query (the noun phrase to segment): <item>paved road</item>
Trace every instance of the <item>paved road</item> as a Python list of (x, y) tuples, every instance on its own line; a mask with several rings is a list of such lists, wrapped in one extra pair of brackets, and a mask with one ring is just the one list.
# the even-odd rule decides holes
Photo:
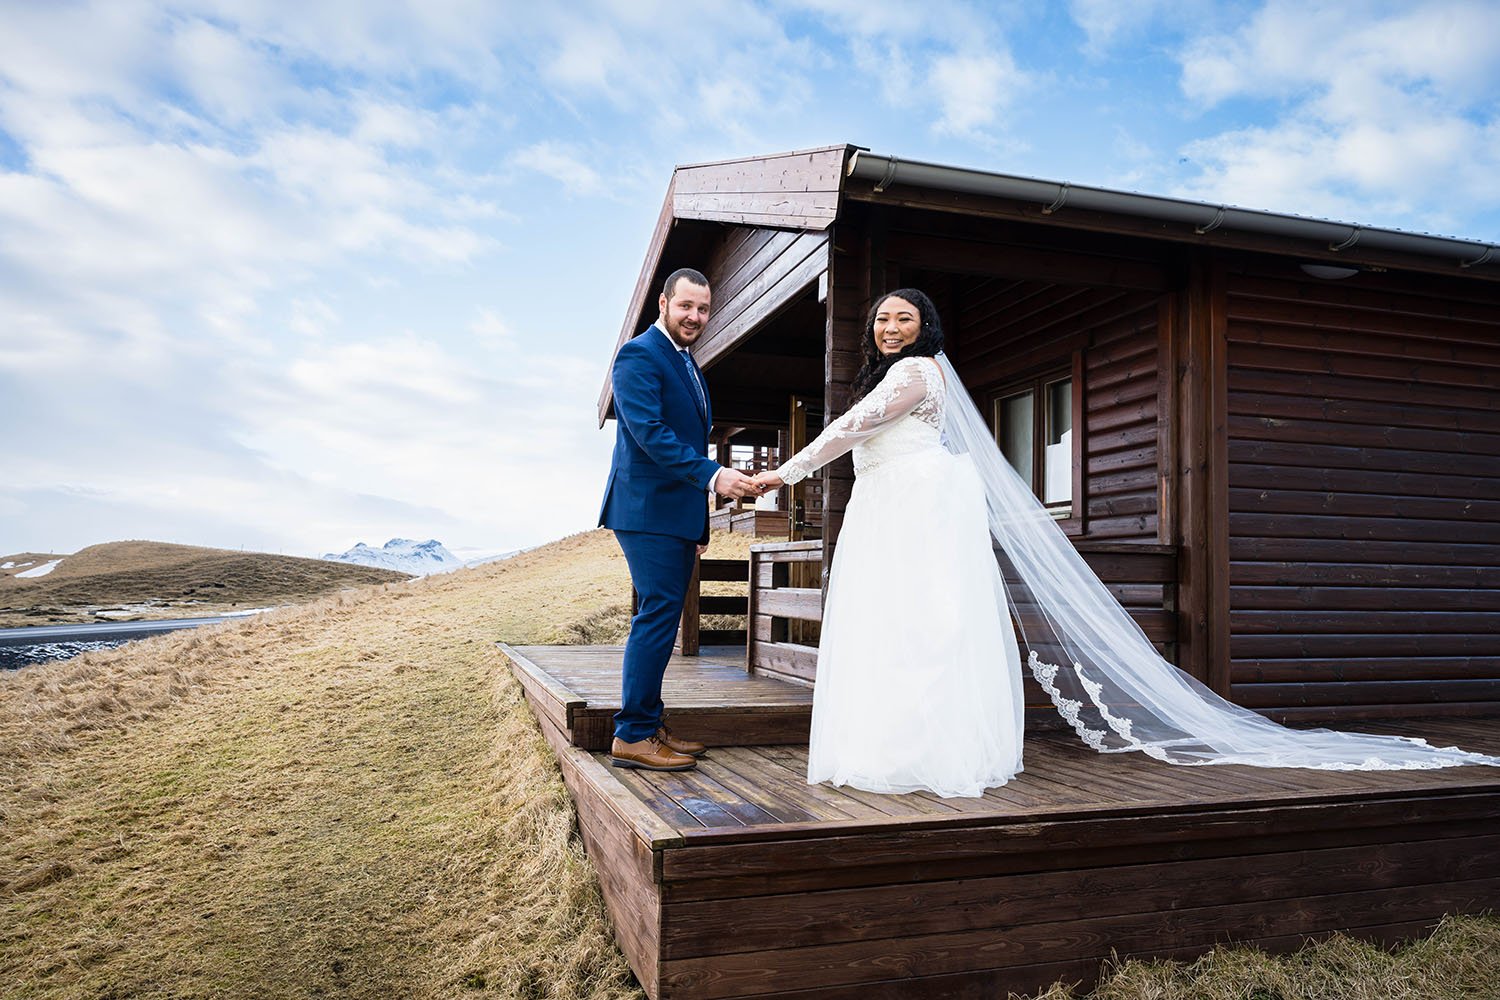
[(246, 616), (234, 615), (182, 619), (55, 625), (0, 629), (0, 647), (23, 646), (70, 642), (95, 642), (137, 639), (156, 634), (241, 618)]

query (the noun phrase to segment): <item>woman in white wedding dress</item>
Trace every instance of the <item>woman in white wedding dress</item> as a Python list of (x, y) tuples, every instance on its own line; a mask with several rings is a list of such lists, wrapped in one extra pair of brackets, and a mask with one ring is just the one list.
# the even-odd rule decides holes
[(943, 347), (941, 326), (931, 300), (919, 291), (906, 290), (887, 296), (875, 307), (866, 333), (875, 348), (854, 388), (859, 400), (805, 449), (763, 479), (767, 484), (794, 483), (852, 449), (857, 478), (834, 553), (822, 624), (809, 751), (808, 779), (880, 792), (932, 791), (943, 796), (978, 796), (987, 787), (1003, 784), (1021, 770), (1022, 698), (1018, 650), (988, 529), (982, 485), (969, 458), (950, 453), (941, 443), (946, 385), (934, 357)]
[[(1226, 700), (1163, 659), (1006, 462), (944, 354), (941, 322), (930, 299), (917, 289), (900, 289), (877, 301), (867, 322), (851, 408), (781, 467), (756, 477), (761, 489), (794, 483), (852, 450), (857, 479), (834, 552), (819, 648), (807, 780), (893, 793), (926, 789), (943, 796), (977, 796), (1022, 770), (1023, 704), (1019, 655), (1007, 598), (1031, 609), (1024, 621), (1030, 671), (1080, 738), (1100, 753), (1139, 752), (1166, 763), (1191, 766), (1227, 764), (1342, 770), (1423, 769), (1476, 764), (1500, 767), (1500, 758), (1430, 745), (1419, 738), (1286, 728)], [(1008, 560), (1007, 591), (994, 556), (992, 537)]]

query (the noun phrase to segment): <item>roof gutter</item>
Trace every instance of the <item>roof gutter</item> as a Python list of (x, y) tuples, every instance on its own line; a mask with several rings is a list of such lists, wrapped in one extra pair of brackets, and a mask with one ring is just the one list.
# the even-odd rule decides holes
[(874, 181), (876, 193), (894, 184), (1027, 201), (1042, 205), (1045, 215), (1069, 208), (1116, 213), (1191, 226), (1199, 235), (1223, 228), (1324, 243), (1330, 250), (1377, 249), (1446, 259), (1462, 268), (1500, 264), (1500, 244), (1421, 234), (1171, 198), (1146, 195), (908, 160), (857, 150), (852, 155), (846, 171), (850, 178)]

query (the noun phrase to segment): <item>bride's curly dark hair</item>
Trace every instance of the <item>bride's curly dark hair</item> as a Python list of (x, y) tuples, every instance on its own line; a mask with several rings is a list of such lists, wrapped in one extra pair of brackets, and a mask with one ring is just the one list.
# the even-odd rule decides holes
[[(861, 345), (863, 364), (851, 386), (851, 404), (861, 399), (878, 384), (892, 365), (902, 358), (912, 356), (932, 357), (944, 349), (944, 335), (936, 306), (926, 294), (916, 288), (902, 288), (883, 294), (875, 302), (869, 312)], [(895, 355), (883, 355), (877, 347), (873, 325), (881, 306), (890, 298), (900, 298), (917, 307), (921, 324), (917, 338)]]

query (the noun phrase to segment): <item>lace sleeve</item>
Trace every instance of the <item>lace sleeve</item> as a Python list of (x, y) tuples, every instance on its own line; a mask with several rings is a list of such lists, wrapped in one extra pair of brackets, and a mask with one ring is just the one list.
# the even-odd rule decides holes
[(826, 427), (818, 437), (775, 471), (789, 485), (800, 481), (824, 465), (840, 457), (893, 422), (917, 409), (929, 394), (928, 371), (933, 379), (941, 377), (929, 362), (909, 356), (896, 362), (878, 385), (850, 409)]

